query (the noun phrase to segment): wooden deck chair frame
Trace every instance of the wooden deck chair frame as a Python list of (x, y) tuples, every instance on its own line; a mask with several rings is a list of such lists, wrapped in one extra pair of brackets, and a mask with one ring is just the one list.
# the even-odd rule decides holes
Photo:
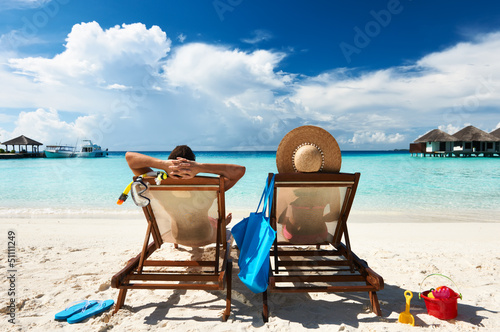
[[(230, 314), (231, 298), (231, 287), (232, 261), (230, 257), (231, 240), (226, 236), (225, 217), (225, 200), (224, 179), (220, 177), (197, 176), (191, 179), (180, 179), (168, 178), (162, 181), (160, 185), (155, 185), (154, 178), (144, 178), (149, 184), (149, 190), (169, 190), (173, 191), (200, 190), (217, 190), (218, 207), (217, 240), (215, 247), (215, 256), (213, 260), (190, 260), (186, 261), (166, 260), (153, 260), (148, 258), (164, 243), (159, 230), (151, 204), (142, 208), (147, 222), (147, 229), (141, 253), (130, 260), (124, 268), (111, 278), (111, 286), (119, 289), (118, 299), (113, 313), (117, 312), (124, 304), (127, 291), (131, 289), (178, 289), (211, 290), (224, 290), (227, 285), (226, 296), (226, 307), (221, 320), (226, 321)], [(186, 268), (201, 267), (210, 270), (197, 273), (186, 273)], [(165, 267), (181, 269), (174, 272), (156, 271)], [(178, 248), (177, 243), (174, 248)]]
[[(266, 323), (269, 317), (268, 293), (279, 292), (368, 292), (372, 310), (376, 315), (381, 316), (380, 306), (376, 292), (384, 288), (383, 278), (369, 268), (367, 263), (352, 252), (347, 227), (347, 221), (356, 191), (360, 174), (334, 173), (282, 173), (275, 176), (274, 192), (270, 218), (271, 226), (277, 231), (277, 217), (276, 206), (278, 197), (277, 188), (284, 187), (312, 187), (331, 186), (346, 187), (345, 197), (332, 242), (312, 243), (308, 246), (290, 244), (276, 239), (270, 253), (270, 276), (268, 289), (263, 294), (263, 318)], [(329, 245), (325, 250), (322, 245)], [(344, 236), (345, 243), (340, 242)], [(285, 283), (293, 286), (282, 286)], [(269, 174), (269, 182), (273, 174)]]

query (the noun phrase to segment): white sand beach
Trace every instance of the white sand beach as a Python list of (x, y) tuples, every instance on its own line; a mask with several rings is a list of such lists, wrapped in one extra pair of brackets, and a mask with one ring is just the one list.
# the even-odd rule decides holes
[[(223, 292), (171, 290), (141, 290), (129, 291), (124, 308), (112, 317), (111, 310), (73, 325), (54, 320), (54, 315), (72, 302), (84, 299), (101, 300), (112, 299), (116, 301), (118, 291), (110, 287), (110, 279), (126, 262), (140, 251), (146, 226), (144, 219), (64, 219), (58, 218), (0, 219), (0, 233), (2, 237), (1, 286), (2, 300), (0, 331), (153, 331), (158, 330), (189, 331), (296, 331), (309, 329), (323, 331), (498, 331), (500, 327), (500, 238), (500, 223), (445, 223), (415, 222), (416, 218), (406, 223), (386, 222), (380, 214), (375, 221), (368, 215), (353, 215), (349, 228), (353, 251), (368, 262), (371, 267), (384, 278), (385, 288), (378, 293), (383, 316), (379, 317), (369, 311), (368, 294), (361, 293), (333, 294), (316, 293), (308, 294), (269, 294), (271, 317), (265, 325), (261, 318), (261, 296), (252, 293), (239, 281), (237, 263), (234, 268), (232, 314), (227, 322), (222, 322), (219, 316), (225, 305)], [(454, 280), (463, 296), (458, 302), (458, 317), (445, 322), (427, 314), (424, 302), (418, 296), (421, 281), (430, 273), (443, 273)], [(8, 230), (15, 231), (17, 261), (15, 265), (15, 324), (9, 323), (8, 290), (13, 284), (5, 277), (10, 269), (6, 260)], [(414, 296), (411, 302), (411, 314), (415, 317), (416, 327), (398, 323), (398, 316), (405, 308), (404, 290), (411, 290)], [(425, 281), (424, 288), (448, 285), (448, 280), (432, 276)], [(172, 246), (163, 246), (164, 254), (175, 256), (179, 254)], [(241, 213), (234, 213), (234, 221), (245, 216)], [(233, 255), (236, 264), (237, 260), (235, 249)]]

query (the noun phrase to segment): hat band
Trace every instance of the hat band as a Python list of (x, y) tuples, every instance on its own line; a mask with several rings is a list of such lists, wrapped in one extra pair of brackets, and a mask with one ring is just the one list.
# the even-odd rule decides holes
[(321, 155), (321, 165), (318, 171), (319, 172), (321, 172), (323, 169), (325, 160), (323, 151), (322, 150), (319, 146), (313, 143), (305, 142), (307, 143), (303, 143), (298, 146), (297, 146), (292, 155), (292, 165), (295, 172), (298, 172), (295, 165), (295, 157), (298, 150), (302, 147), (308, 145), (315, 147), (320, 153)]

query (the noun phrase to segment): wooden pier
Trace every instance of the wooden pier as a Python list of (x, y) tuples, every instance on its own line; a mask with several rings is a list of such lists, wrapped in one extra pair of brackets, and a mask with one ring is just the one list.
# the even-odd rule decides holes
[(476, 157), (485, 157), (489, 158), (500, 157), (500, 153), (498, 152), (456, 152), (458, 151), (452, 152), (435, 151), (433, 152), (418, 152), (410, 151), (410, 152), (412, 156), (429, 157), (457, 157), (461, 158)]
[(44, 152), (40, 152), (42, 153), (0, 153), (0, 159), (16, 159), (35, 158), (45, 158), (45, 156)]

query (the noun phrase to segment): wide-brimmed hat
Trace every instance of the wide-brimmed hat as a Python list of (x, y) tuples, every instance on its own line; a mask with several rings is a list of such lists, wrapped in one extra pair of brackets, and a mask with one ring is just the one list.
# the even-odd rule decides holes
[(279, 173), (302, 172), (339, 172), (341, 167), (341, 151), (334, 137), (327, 131), (317, 126), (306, 125), (294, 129), (287, 133), (280, 143), (277, 150), (276, 157), (277, 168)]

